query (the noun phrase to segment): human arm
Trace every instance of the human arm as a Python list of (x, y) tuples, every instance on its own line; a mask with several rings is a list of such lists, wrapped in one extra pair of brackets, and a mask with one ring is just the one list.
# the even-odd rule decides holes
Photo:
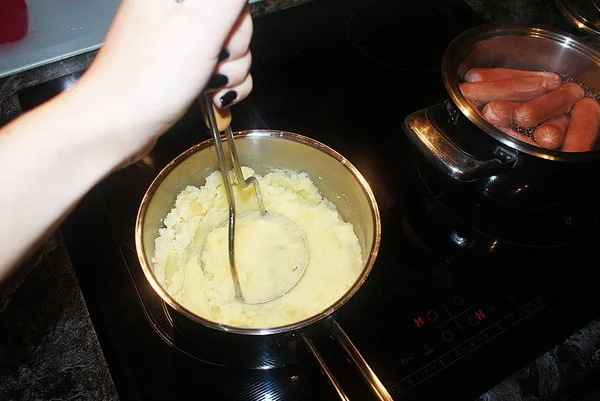
[(6, 278), (20, 261), (33, 249), (49, 230), (53, 230), (86, 192), (104, 177), (145, 148), (177, 121), (203, 89), (214, 71), (223, 46), (229, 50), (229, 58), (217, 66), (216, 71), (228, 75), (227, 87), (216, 92), (215, 99), (219, 107), (221, 96), (231, 90), (236, 90), (236, 101), (243, 99), (252, 89), (252, 81), (248, 72), (251, 62), (248, 49), (253, 25), (243, 0), (185, 0), (182, 4), (171, 0), (123, 0), (103, 45), (91, 66), (71, 89), (9, 123), (0, 130), (0, 220), (0, 281)]

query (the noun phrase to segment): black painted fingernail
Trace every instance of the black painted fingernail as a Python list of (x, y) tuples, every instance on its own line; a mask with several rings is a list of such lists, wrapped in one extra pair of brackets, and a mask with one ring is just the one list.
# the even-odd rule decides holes
[(218, 56), (218, 62), (221, 62), (228, 58), (230, 55), (229, 51), (226, 49), (222, 49)]
[(229, 105), (235, 100), (237, 96), (237, 92), (235, 90), (231, 90), (226, 93), (220, 98), (221, 102), (221, 107), (225, 107)]
[(225, 75), (216, 73), (218, 74), (213, 74), (206, 85), (208, 89), (215, 89), (220, 88), (224, 86), (228, 83), (228, 79)]

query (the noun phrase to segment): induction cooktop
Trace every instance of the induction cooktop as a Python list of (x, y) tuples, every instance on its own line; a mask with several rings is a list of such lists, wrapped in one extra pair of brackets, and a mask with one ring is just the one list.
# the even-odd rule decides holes
[[(584, 224), (566, 240), (553, 238), (541, 246), (530, 237), (547, 231), (561, 208), (539, 214), (525, 236), (514, 219), (522, 213), (492, 205), (478, 193), (453, 190), (450, 184), (431, 186), (438, 179), (402, 132), (402, 123), (409, 114), (447, 98), (440, 71), (442, 53), (454, 36), (484, 21), (461, 1), (421, 0), (317, 0), (256, 19), (252, 45), (255, 88), (249, 98), (232, 108), (234, 130), (255, 129), (285, 130), (308, 136), (336, 149), (361, 171), (373, 189), (382, 214), (382, 241), (378, 259), (366, 283), (334, 316), (384, 388), (378, 397), (342, 346), (331, 338), (331, 326), (318, 324), (311, 336), (339, 387), (334, 386), (313, 358), (301, 358), (295, 364), (267, 369), (239, 369), (203, 352), (200, 339), (191, 339), (173, 325), (163, 301), (150, 289), (137, 260), (134, 241), (135, 216), (145, 191), (159, 171), (178, 154), (209, 137), (199, 110), (195, 105), (158, 142), (155, 148), (140, 162), (111, 174), (87, 194), (61, 227), (74, 268), (114, 382), (122, 400), (185, 399), (192, 397), (214, 400), (393, 400), (474, 399), (600, 315), (600, 298), (594, 290), (587, 261), (600, 242), (595, 225)], [(78, 77), (77, 73), (18, 93), (25, 111), (52, 96)]]

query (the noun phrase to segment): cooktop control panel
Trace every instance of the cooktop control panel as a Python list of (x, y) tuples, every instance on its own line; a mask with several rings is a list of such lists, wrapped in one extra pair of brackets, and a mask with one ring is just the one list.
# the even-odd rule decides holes
[(424, 308), (414, 315), (411, 322), (416, 335), (422, 342), (413, 348), (415, 353), (402, 357), (399, 363), (411, 372), (398, 381), (390, 384), (390, 392), (394, 395), (399, 395), (420, 384), (437, 373), (449, 367), (458, 361), (519, 324), (547, 306), (543, 293), (532, 298), (511, 294), (507, 294), (483, 303), (481, 299), (460, 295), (453, 296), (445, 302)]

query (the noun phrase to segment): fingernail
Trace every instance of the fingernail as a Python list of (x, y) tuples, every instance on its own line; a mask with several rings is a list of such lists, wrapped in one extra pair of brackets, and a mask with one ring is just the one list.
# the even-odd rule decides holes
[(229, 51), (226, 49), (222, 49), (218, 56), (218, 62), (221, 62), (228, 58), (230, 55)]
[(228, 79), (225, 75), (216, 73), (218, 74), (213, 74), (206, 85), (208, 89), (215, 89), (220, 88), (224, 86), (228, 83)]
[(235, 90), (231, 90), (226, 93), (220, 98), (221, 102), (221, 108), (229, 105), (235, 100), (237, 96), (237, 92)]

